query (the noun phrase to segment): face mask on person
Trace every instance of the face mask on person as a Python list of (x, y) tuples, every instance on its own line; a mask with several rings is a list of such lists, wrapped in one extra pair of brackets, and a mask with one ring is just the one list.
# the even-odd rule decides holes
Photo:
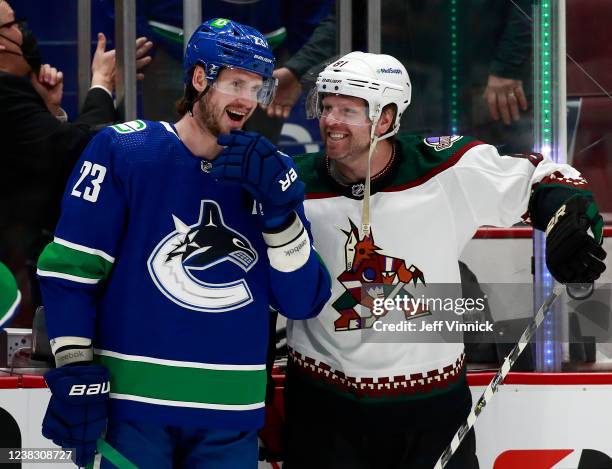
[(36, 38), (31, 30), (27, 28), (24, 19), (17, 19), (10, 22), (0, 25), (0, 31), (1, 31), (5, 28), (10, 28), (16, 23), (22, 32), (22, 45), (4, 34), (0, 33), (0, 36), (19, 47), (21, 51), (21, 53), (5, 50), (1, 52), (22, 56), (28, 64), (34, 73), (38, 74), (42, 63), (42, 57)]

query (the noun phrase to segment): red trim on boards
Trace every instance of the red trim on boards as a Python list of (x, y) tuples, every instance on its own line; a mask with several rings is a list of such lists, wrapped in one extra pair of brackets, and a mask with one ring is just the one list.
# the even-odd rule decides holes
[[(518, 385), (612, 385), (612, 373), (545, 373), (523, 372), (510, 372), (506, 378), (503, 384)], [(469, 386), (487, 386), (491, 381), (495, 374), (494, 372), (472, 372), (467, 375)]]

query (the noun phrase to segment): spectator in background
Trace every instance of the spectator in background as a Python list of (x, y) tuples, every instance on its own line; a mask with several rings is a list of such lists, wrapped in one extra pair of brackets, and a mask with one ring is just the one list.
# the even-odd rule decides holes
[(532, 132), (532, 66), (531, 61), (532, 27), (529, 17), (532, 13), (533, 0), (520, 0), (497, 2), (494, 9), (491, 0), (471, 0), (472, 8), (476, 12), (491, 14), (490, 18), (491, 22), (478, 20), (471, 11), (466, 21), (466, 31), (472, 31), (470, 49), (475, 65), (469, 68), (467, 74), (468, 98), (473, 104), (464, 108), (471, 111), (465, 118), (465, 123), (475, 130), (465, 130), (489, 142), (497, 143), (506, 142), (505, 151), (518, 151), (522, 148), (529, 148), (533, 147)]
[[(453, 30), (459, 39), (457, 50), (459, 100), (457, 104), (459, 130), (494, 144), (505, 144), (505, 151), (509, 152), (531, 147), (531, 87), (526, 85), (531, 82), (531, 39), (532, 29), (529, 19), (533, 0), (500, 1), (494, 0), (469, 0), (457, 13), (455, 30), (449, 28), (450, 6), (442, 0), (427, 2), (390, 0), (383, 5), (383, 51), (399, 58), (410, 66), (411, 72), (421, 92), (414, 98), (412, 120), (403, 124), (411, 130), (426, 128), (432, 136), (449, 133), (451, 125), (447, 110), (451, 87), (450, 60)], [(274, 101), (266, 110), (269, 116), (287, 118), (303, 91), (300, 82), (309, 70), (336, 55), (336, 15), (334, 10), (313, 32), (309, 40), (273, 74), (279, 81)], [(363, 24), (366, 11), (365, 2), (354, 2), (352, 17)], [(353, 48), (358, 51), (366, 48), (354, 41)], [(354, 35), (361, 29), (353, 26)]]
[[(19, 280), (24, 297), (24, 315), (15, 325), (30, 326), (31, 306), (39, 304), (37, 290), (27, 285), (26, 263), (33, 262), (49, 239), (41, 239), (44, 232), (48, 238), (58, 218), (62, 192), (71, 169), (96, 130), (103, 125), (115, 121), (117, 117), (112, 95), (115, 77), (115, 50), (105, 51), (107, 38), (102, 34), (98, 34), (98, 42), (91, 66), (91, 87), (79, 116), (74, 122), (68, 122), (68, 117), (61, 107), (63, 91), (63, 73), (50, 65), (43, 64), (35, 37), (16, 16), (8, 2), (0, 0), (0, 137), (4, 143), (0, 166), (0, 259), (12, 269)], [(146, 54), (153, 44), (140, 37), (137, 41), (137, 66), (142, 67), (152, 60)]]
[(336, 14), (334, 9), (319, 25), (313, 32), (309, 40), (290, 58), (285, 62), (284, 66), (275, 70), (274, 75), (278, 80), (278, 86), (273, 103), (265, 108), (270, 117), (282, 118), (286, 119), (302, 93), (301, 79), (309, 69), (331, 58), (336, 52)]
[(531, 60), (532, 25), (530, 21), (533, 0), (465, 0), (458, 9), (444, 0), (417, 1), (389, 0), (383, 4), (382, 48), (384, 52), (395, 56), (409, 66), (415, 87), (420, 90), (412, 104), (414, 110), (402, 119), (403, 128), (422, 131), (432, 135), (451, 133), (468, 134), (502, 148), (505, 153), (520, 152), (532, 147)]

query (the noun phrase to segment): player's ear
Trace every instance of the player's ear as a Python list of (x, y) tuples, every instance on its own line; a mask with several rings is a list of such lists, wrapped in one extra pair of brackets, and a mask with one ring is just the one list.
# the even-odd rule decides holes
[(394, 122), (396, 109), (395, 105), (386, 105), (383, 109), (381, 115), (377, 124), (376, 134), (379, 136), (383, 135), (388, 132), (391, 128)]
[(193, 72), (192, 77), (192, 85), (196, 90), (199, 93), (203, 91), (207, 85), (207, 81), (203, 67), (199, 65), (196, 65)]

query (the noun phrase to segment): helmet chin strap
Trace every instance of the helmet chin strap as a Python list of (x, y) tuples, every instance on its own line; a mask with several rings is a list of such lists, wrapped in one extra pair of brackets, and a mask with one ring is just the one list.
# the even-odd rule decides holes
[(369, 237), (371, 229), (370, 226), (370, 215), (371, 171), (371, 160), (377, 144), (382, 139), (387, 138), (387, 134), (381, 137), (377, 137), (375, 133), (376, 127), (380, 117), (379, 109), (373, 120), (371, 128), (370, 143), (366, 173), (364, 193), (362, 204), (362, 237)]
[(394, 126), (387, 132), (381, 136), (376, 136), (375, 132), (377, 124), (381, 116), (381, 110), (378, 108), (372, 121), (370, 140), (370, 146), (368, 154), (368, 159), (365, 182), (364, 193), (362, 204), (362, 237), (369, 237), (371, 229), (370, 222), (370, 211), (371, 179), (371, 161), (378, 142), (388, 138), (396, 134), (399, 126)]

